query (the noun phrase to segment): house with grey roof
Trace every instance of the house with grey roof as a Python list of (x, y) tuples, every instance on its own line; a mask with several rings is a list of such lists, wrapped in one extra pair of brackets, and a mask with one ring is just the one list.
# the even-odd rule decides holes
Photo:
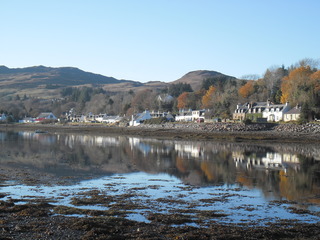
[(301, 113), (301, 107), (297, 105), (297, 106), (293, 108), (284, 114), (284, 120), (285, 122), (294, 121), (298, 121), (300, 117)]
[(291, 108), (288, 102), (287, 102), (284, 104), (273, 104), (269, 102), (268, 101), (266, 109), (263, 112), (263, 118), (266, 118), (268, 122), (278, 122), (284, 120), (284, 114), (288, 112)]
[(0, 114), (0, 121), (6, 121), (7, 117), (6, 114), (2, 113), (4, 114)]
[(146, 109), (143, 113), (139, 113), (135, 115), (132, 115), (132, 119), (129, 124), (131, 126), (137, 126), (144, 122), (144, 121), (152, 118), (152, 117), (149, 111), (147, 110)]
[(233, 114), (233, 119), (242, 121), (246, 119), (249, 119), (256, 122), (263, 121), (274, 122), (278, 122), (284, 120), (284, 114), (290, 110), (290, 106), (289, 103), (281, 104), (275, 104), (271, 103), (269, 100), (266, 102), (256, 102), (246, 103), (242, 105), (238, 104), (236, 109), (234, 113)]
[(46, 120), (57, 120), (57, 117), (51, 112), (44, 112), (40, 114), (35, 120), (35, 122), (40, 122)]
[(263, 118), (263, 111), (266, 109), (268, 102), (250, 102), (252, 103), (238, 104), (236, 109), (234, 113), (233, 114), (233, 119), (242, 121), (246, 119), (249, 119), (253, 121), (257, 121), (262, 118)]

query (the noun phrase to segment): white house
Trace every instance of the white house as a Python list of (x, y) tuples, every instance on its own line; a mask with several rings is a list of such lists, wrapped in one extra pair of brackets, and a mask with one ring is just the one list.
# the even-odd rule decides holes
[(21, 120), (19, 120), (19, 123), (32, 123), (36, 120), (35, 119), (30, 117), (26, 117)]
[(205, 110), (193, 110), (192, 113), (192, 121), (198, 120), (199, 119), (203, 119), (204, 121), (205, 117)]
[(43, 112), (45, 113), (41, 113), (35, 120), (36, 122), (40, 122), (44, 120), (57, 120), (57, 119), (52, 112)]
[(99, 114), (94, 116), (94, 120), (98, 122), (103, 122), (103, 119), (107, 117), (107, 116), (106, 112), (105, 114), (100, 114), (102, 113)]
[(105, 115), (101, 121), (101, 122), (106, 123), (107, 123), (111, 124), (120, 122), (123, 118), (124, 117), (116, 116), (109, 116)]
[(6, 121), (7, 117), (4, 113), (2, 114), (0, 114), (0, 121)]
[(169, 121), (174, 120), (174, 118), (170, 112), (153, 111), (152, 112), (151, 110), (150, 114), (152, 118), (157, 118), (164, 117)]
[(185, 121), (185, 122), (198, 120), (199, 119), (203, 119), (204, 121), (205, 115), (205, 110), (190, 110), (192, 109), (186, 110), (183, 109), (179, 110), (179, 113), (175, 118), (176, 121)]
[(139, 125), (146, 120), (151, 119), (152, 117), (149, 111), (147, 110), (146, 110), (142, 113), (140, 113), (136, 115), (137, 116), (132, 115), (132, 119), (129, 124), (131, 126), (137, 126)]
[(184, 122), (192, 121), (192, 110), (190, 109), (188, 110), (180, 109), (178, 115), (176, 115), (175, 120), (176, 121), (186, 121)]
[(284, 114), (290, 110), (290, 106), (289, 106), (288, 102), (284, 104), (273, 104), (268, 101), (265, 109), (263, 112), (263, 118), (266, 118), (268, 122), (278, 122), (284, 120)]
[(163, 95), (158, 95), (157, 99), (159, 102), (166, 103), (170, 103), (174, 101), (174, 99), (171, 95), (167, 94), (161, 94)]

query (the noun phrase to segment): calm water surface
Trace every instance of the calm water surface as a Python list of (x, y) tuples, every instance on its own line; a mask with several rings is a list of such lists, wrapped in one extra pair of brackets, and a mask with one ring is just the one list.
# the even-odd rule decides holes
[[(43, 182), (39, 179), (31, 183), (13, 178), (0, 181), (0, 193), (7, 194), (3, 199), (22, 199), (26, 201), (38, 198), (52, 199), (53, 204), (71, 206), (71, 197), (80, 196), (90, 190), (96, 190), (106, 195), (115, 196), (127, 194), (131, 203), (137, 202), (146, 207), (133, 210), (127, 214), (127, 218), (147, 222), (146, 215), (151, 212), (165, 214), (193, 209), (223, 214), (213, 220), (223, 223), (243, 223), (262, 224), (283, 220), (294, 220), (312, 223), (320, 221), (320, 147), (315, 144), (243, 143), (160, 140), (143, 138), (66, 134), (42, 134), (31, 132), (0, 132), (0, 167), (34, 170), (40, 175), (49, 176), (62, 181)], [(92, 206), (81, 206), (88, 209), (108, 209), (108, 206), (96, 204)]]

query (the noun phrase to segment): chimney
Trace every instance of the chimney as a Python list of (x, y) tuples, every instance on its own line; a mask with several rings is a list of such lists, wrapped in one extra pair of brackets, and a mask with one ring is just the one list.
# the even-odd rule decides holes
[(270, 106), (270, 100), (268, 98), (267, 102), (267, 106)]

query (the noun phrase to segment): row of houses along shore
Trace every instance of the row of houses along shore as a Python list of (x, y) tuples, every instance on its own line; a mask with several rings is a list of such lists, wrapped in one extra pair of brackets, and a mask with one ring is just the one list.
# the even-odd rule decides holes
[[(88, 122), (95, 123), (93, 122), (112, 124), (117, 124), (121, 122), (125, 122), (132, 126), (137, 126), (149, 119), (156, 118), (165, 118), (169, 121), (186, 122), (206, 122), (229, 121), (243, 121), (247, 119), (251, 120), (253, 122), (278, 122), (282, 121), (286, 122), (299, 120), (301, 112), (301, 107), (298, 106), (291, 108), (289, 103), (279, 104), (274, 104), (269, 101), (264, 102), (253, 102), (237, 105), (232, 116), (232, 120), (222, 120), (218, 118), (208, 118), (208, 114), (209, 110), (204, 109), (200, 110), (182, 109), (175, 115), (169, 112), (152, 111), (146, 110), (143, 112), (132, 115), (130, 119), (126, 119), (120, 116), (111, 116), (107, 114), (98, 114), (96, 115), (91, 113), (84, 115), (85, 114), (78, 115), (74, 113), (74, 109), (72, 109), (59, 119), (51, 112), (42, 113), (38, 116), (34, 118), (27, 117), (19, 121), (21, 123), (42, 122), (46, 120), (58, 121), (63, 119), (64, 121), (71, 122)], [(0, 121), (6, 121), (6, 114), (0, 114)]]

